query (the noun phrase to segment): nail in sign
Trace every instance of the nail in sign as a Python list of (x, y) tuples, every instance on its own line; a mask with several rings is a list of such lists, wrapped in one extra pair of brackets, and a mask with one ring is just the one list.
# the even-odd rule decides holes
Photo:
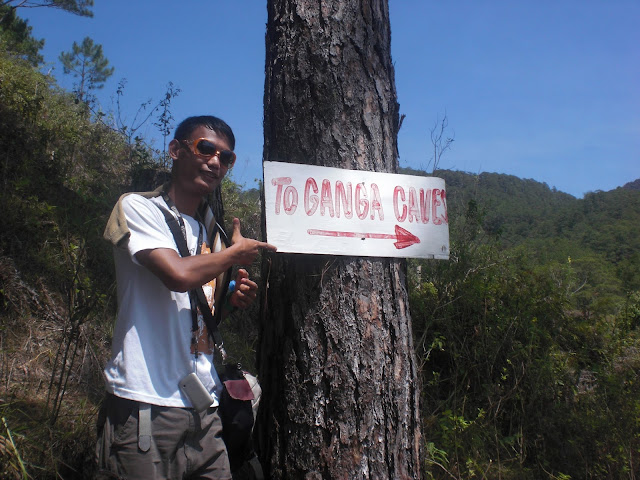
[(439, 178), (361, 171), (278, 162), (264, 162), (264, 177), (267, 241), (277, 246), (280, 252), (359, 256), (429, 258), (449, 259), (449, 241), (445, 181)]

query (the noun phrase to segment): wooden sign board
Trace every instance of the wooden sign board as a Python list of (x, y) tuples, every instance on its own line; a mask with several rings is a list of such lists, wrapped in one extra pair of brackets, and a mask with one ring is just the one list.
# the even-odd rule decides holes
[(449, 259), (449, 240), (445, 182), (439, 178), (361, 171), (277, 162), (264, 162), (264, 177), (267, 241), (276, 246), (280, 252), (359, 256), (428, 258)]

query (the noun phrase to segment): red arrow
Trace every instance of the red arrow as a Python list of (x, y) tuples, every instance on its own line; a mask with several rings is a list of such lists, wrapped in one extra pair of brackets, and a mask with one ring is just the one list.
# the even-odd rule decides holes
[(402, 249), (417, 243), (420, 243), (420, 239), (405, 229), (397, 225), (395, 227), (395, 235), (391, 234), (366, 233), (334, 231), (326, 230), (320, 230), (310, 229), (307, 231), (309, 235), (314, 235), (336, 237), (340, 237), (359, 238), (363, 240), (367, 238), (378, 239), (393, 239), (397, 240), (394, 244), (397, 249)]

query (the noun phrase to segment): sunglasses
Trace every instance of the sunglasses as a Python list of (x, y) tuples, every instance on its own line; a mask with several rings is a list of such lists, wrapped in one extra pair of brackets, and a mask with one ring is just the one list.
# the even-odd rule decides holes
[(217, 155), (221, 164), (228, 168), (232, 167), (236, 159), (236, 154), (230, 150), (221, 150), (212, 142), (203, 137), (196, 140), (181, 140), (182, 143), (192, 146), (192, 152), (201, 158), (208, 160)]

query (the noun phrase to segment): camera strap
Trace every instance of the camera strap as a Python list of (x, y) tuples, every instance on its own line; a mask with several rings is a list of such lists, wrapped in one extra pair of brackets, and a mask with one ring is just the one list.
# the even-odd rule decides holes
[[(224, 348), (224, 343), (218, 327), (220, 319), (221, 306), (216, 305), (215, 312), (215, 318), (211, 311), (202, 287), (198, 287), (188, 292), (191, 304), (192, 313), (192, 317), (197, 326), (197, 308), (198, 306), (208, 330), (224, 362), (227, 358), (227, 354)], [(176, 243), (179, 252), (182, 257), (186, 257), (191, 255), (188, 248), (186, 238), (184, 234), (184, 223), (179, 224), (179, 220), (184, 221), (178, 211), (177, 218), (170, 212), (161, 206), (156, 204), (163, 214)], [(165, 192), (161, 195), (171, 209), (177, 211), (175, 205)], [(226, 235), (220, 235), (225, 242), (225, 245), (228, 246)], [(199, 235), (198, 250), (201, 245), (201, 235)], [(220, 226), (215, 222), (215, 229), (221, 230)], [(229, 269), (227, 277), (231, 274), (231, 269)], [(225, 284), (225, 290), (229, 287)], [(226, 296), (222, 294), (222, 300)], [(212, 233), (211, 238), (215, 238)]]

